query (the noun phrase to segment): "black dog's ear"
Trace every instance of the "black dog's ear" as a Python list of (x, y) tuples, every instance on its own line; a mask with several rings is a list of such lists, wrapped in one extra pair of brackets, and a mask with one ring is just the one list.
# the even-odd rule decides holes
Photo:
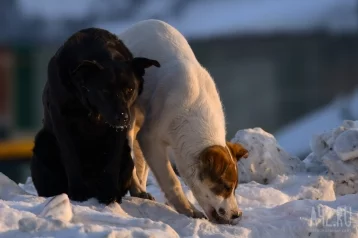
[(140, 76), (144, 76), (145, 71), (143, 70), (146, 68), (148, 68), (152, 66), (160, 67), (160, 63), (158, 61), (142, 57), (135, 57), (134, 59), (133, 57), (132, 64), (133, 66), (136, 71)]
[(136, 57), (131, 61), (133, 61), (133, 65), (135, 65), (137, 67), (144, 68), (148, 68), (152, 66), (160, 67), (160, 65), (158, 61), (142, 57)]
[(96, 61), (94, 60), (90, 61), (92, 60), (83, 60), (71, 73), (71, 74), (75, 74), (77, 71), (83, 67), (88, 66), (96, 66), (98, 69), (103, 70), (104, 68), (103, 66)]

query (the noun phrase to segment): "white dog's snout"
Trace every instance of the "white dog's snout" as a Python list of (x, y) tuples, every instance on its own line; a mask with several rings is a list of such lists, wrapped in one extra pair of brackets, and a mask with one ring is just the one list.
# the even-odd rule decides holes
[(218, 215), (222, 217), (226, 217), (226, 219), (233, 220), (240, 220), (243, 214), (241, 210), (237, 209), (232, 209), (227, 210), (222, 207), (221, 207), (216, 210), (216, 211)]
[(240, 219), (242, 216), (242, 211), (234, 211), (231, 216), (231, 220), (233, 220)]

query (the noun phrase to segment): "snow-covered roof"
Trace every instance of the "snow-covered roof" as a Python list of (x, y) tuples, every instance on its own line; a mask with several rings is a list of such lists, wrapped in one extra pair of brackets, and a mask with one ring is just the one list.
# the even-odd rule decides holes
[(66, 27), (71, 32), (71, 25), (61, 26), (61, 21), (69, 20), (78, 21), (80, 26), (83, 19), (90, 19), (88, 23), (83, 22), (84, 27), (90, 24), (107, 29), (117, 34), (137, 21), (153, 18), (163, 20), (177, 28), (188, 38), (203, 38), (237, 34), (264, 34), (268, 33), (324, 30), (335, 33), (358, 31), (358, 4), (356, 0), (264, 0), (224, 0), (220, 1), (210, 0), (195, 0), (191, 1), (165, 0), (120, 1), (114, 0), (99, 1), (91, 0), (60, 0), (38, 0), (34, 1), (18, 0), (17, 7), (25, 19), (37, 18), (47, 22), (46, 27), (52, 30), (44, 30), (47, 34), (66, 31)]
[[(177, 28), (185, 35), (190, 38), (201, 38), (237, 34), (260, 34), (280, 32), (289, 32), (323, 30), (330, 32), (338, 33), (358, 30), (358, 2), (355, 0), (290, 0), (276, 0), (272, 1), (262, 0), (227, 0), (225, 1), (195, 1), (184, 10), (180, 16), (176, 17), (169, 16), (162, 19)], [(157, 11), (165, 11), (164, 6), (161, 8), (153, 8), (151, 6), (152, 14), (144, 9), (140, 10), (144, 13), (125, 21), (102, 24), (97, 25), (113, 32), (118, 33), (137, 21), (150, 18)]]

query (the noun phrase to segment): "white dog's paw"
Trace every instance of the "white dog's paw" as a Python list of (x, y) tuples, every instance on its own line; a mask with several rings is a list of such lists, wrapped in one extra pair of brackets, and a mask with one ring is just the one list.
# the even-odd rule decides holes
[(198, 210), (194, 207), (192, 208), (190, 208), (183, 212), (182, 213), (189, 217), (197, 219), (207, 219), (207, 218), (204, 213)]
[(143, 199), (147, 199), (150, 200), (155, 201), (155, 198), (149, 193), (145, 192), (141, 192), (137, 194), (134, 194), (131, 196), (141, 198)]
[(198, 219), (207, 219), (206, 215), (202, 212), (197, 210), (196, 210), (194, 211), (193, 212), (193, 216), (191, 217)]

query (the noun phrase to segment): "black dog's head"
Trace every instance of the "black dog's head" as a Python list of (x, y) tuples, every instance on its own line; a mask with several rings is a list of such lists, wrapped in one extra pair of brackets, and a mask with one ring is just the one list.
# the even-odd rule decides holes
[(159, 65), (159, 62), (144, 58), (135, 58), (130, 61), (122, 61), (114, 60), (111, 64), (106, 66), (94, 60), (83, 60), (76, 69), (72, 72), (73, 82), (85, 106), (95, 115), (101, 115), (106, 122), (113, 127), (120, 128), (125, 128), (129, 125), (130, 119), (130, 108), (142, 90), (143, 84), (142, 76), (137, 73), (137, 69), (143, 70), (152, 65)]
[(142, 90), (143, 86), (143, 78), (146, 68), (153, 66), (160, 67), (159, 63), (152, 59), (136, 57), (134, 58), (125, 45), (114, 35), (105, 30), (96, 28), (89, 28), (78, 32), (67, 41), (62, 50), (62, 55), (67, 55), (61, 59), (67, 67), (71, 85), (73, 90), (82, 103), (93, 115), (100, 116), (107, 123), (113, 127), (122, 129), (128, 127), (130, 122), (130, 108), (133, 104)]

